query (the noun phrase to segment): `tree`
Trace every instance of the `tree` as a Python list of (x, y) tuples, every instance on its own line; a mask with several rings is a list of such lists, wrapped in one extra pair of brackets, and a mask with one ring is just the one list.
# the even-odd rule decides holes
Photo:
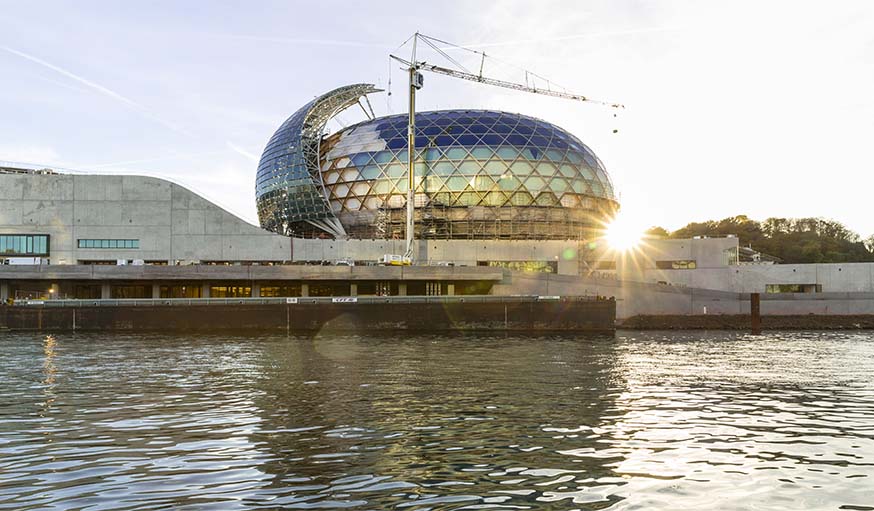
[(838, 221), (820, 218), (769, 218), (761, 222), (755, 221), (743, 214), (716, 221), (694, 222), (669, 234), (670, 238), (687, 238), (697, 236), (725, 236), (730, 234), (738, 236), (740, 244), (744, 246), (751, 246), (754, 250), (777, 257), (786, 263), (847, 262), (867, 262), (874, 261), (874, 235), (862, 240), (860, 236)]
[(659, 239), (663, 239), (667, 238), (671, 235), (667, 230), (662, 227), (658, 226), (654, 226), (647, 229), (644, 233), (645, 237)]

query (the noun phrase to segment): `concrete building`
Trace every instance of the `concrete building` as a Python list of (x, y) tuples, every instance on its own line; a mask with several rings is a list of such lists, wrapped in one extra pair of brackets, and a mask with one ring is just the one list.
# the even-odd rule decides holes
[(0, 174), (0, 236), (44, 234), (49, 241), (40, 252), (16, 250), (12, 247), (0, 246), (0, 258), (37, 257), (44, 264), (87, 264), (143, 261), (148, 264), (184, 264), (191, 261), (291, 261), (291, 239), (257, 228), (179, 185), (155, 178), (131, 176), (74, 175), (18, 172)]
[(404, 116), (377, 117), (327, 136), (325, 126), (332, 117), (376, 89), (366, 83), (338, 88), (313, 100), (287, 119), (268, 142), (257, 169), (255, 193), (261, 227), (254, 226), (184, 187), (155, 177), (64, 174), (41, 168), (0, 167), (0, 300), (31, 298), (123, 299), (421, 295), (596, 295), (616, 297), (618, 318), (642, 314), (741, 314), (749, 311), (749, 293), (764, 293), (763, 313), (874, 313), (874, 263), (798, 265), (740, 263), (737, 237), (647, 241), (632, 251), (618, 252), (605, 245), (600, 228), (620, 207), (604, 165), (584, 142), (548, 122), (520, 115), (480, 110), (421, 112), (416, 134), (414, 268), (374, 267), (385, 254), (404, 254), (406, 137)]

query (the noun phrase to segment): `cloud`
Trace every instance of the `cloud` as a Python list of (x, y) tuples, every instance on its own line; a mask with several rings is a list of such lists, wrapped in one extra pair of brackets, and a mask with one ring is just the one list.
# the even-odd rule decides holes
[(363, 42), (325, 39), (293, 38), (271, 36), (249, 35), (213, 34), (206, 34), (210, 36), (233, 39), (280, 43), (284, 44), (330, 46), (354, 47), (391, 49), (393, 46), (384, 44)]
[(253, 161), (257, 162), (259, 161), (259, 157), (252, 153), (247, 151), (244, 149), (236, 145), (229, 141), (225, 144), (232, 150), (245, 157)]
[(19, 145), (0, 145), (0, 161), (11, 163), (27, 163), (41, 165), (50, 165), (59, 163), (59, 156), (53, 147), (38, 145)]
[(473, 43), (458, 45), (458, 47), (443, 47), (442, 50), (450, 50), (462, 48), (467, 49), (478, 49), (482, 48), (532, 44), (550, 42), (556, 42), (577, 40), (590, 38), (615, 37), (648, 33), (681, 30), (677, 27), (665, 26), (663, 27), (649, 27), (611, 31), (576, 34), (554, 37), (531, 39), (522, 39), (497, 42)]
[(222, 151), (209, 151), (204, 152), (177, 154), (140, 159), (95, 164), (77, 165), (77, 168), (84, 170), (92, 170), (117, 167), (128, 165), (132, 165), (144, 163), (150, 163), (162, 161), (169, 161), (181, 159), (187, 159), (197, 157), (217, 155), (222, 153)]
[(3, 45), (0, 49), (54, 71), (122, 104), (143, 116), (162, 125), (167, 128), (179, 133), (192, 137), (192, 134), (178, 126), (159, 117), (150, 112), (147, 108), (133, 100), (95, 82), (39, 58)]

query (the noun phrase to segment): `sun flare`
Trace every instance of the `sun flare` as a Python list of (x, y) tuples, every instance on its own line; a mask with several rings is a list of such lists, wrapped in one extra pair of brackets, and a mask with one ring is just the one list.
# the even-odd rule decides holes
[(611, 223), (606, 226), (605, 238), (611, 249), (618, 251), (627, 251), (636, 248), (640, 243), (643, 237), (643, 229), (633, 223), (629, 222), (627, 218), (618, 215)]

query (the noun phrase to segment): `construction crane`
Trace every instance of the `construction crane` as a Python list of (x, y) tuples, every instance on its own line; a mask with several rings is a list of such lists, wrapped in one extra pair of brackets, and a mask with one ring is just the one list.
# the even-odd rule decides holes
[[(414, 236), (414, 202), (415, 180), (414, 164), (415, 160), (415, 107), (416, 91), (423, 87), (424, 80), (420, 70), (489, 85), (525, 92), (578, 101), (593, 103), (611, 108), (624, 109), (622, 104), (590, 99), (583, 95), (552, 89), (551, 82), (525, 70), (526, 83), (517, 83), (483, 76), (486, 54), (481, 52), (442, 41), (416, 32), (407, 42), (412, 41), (412, 49), (410, 61), (394, 55), (389, 57), (406, 66), (409, 76), (408, 158), (408, 181), (405, 236), (406, 246), (404, 257), (412, 259)], [(443, 44), (477, 54), (481, 56), (479, 74), (472, 73), (441, 49), (437, 44)], [(440, 66), (417, 60), (417, 45), (420, 40), (464, 71)], [(546, 83), (546, 88), (536, 88), (535, 78), (539, 78)], [(528, 83), (530, 75), (533, 83)]]

